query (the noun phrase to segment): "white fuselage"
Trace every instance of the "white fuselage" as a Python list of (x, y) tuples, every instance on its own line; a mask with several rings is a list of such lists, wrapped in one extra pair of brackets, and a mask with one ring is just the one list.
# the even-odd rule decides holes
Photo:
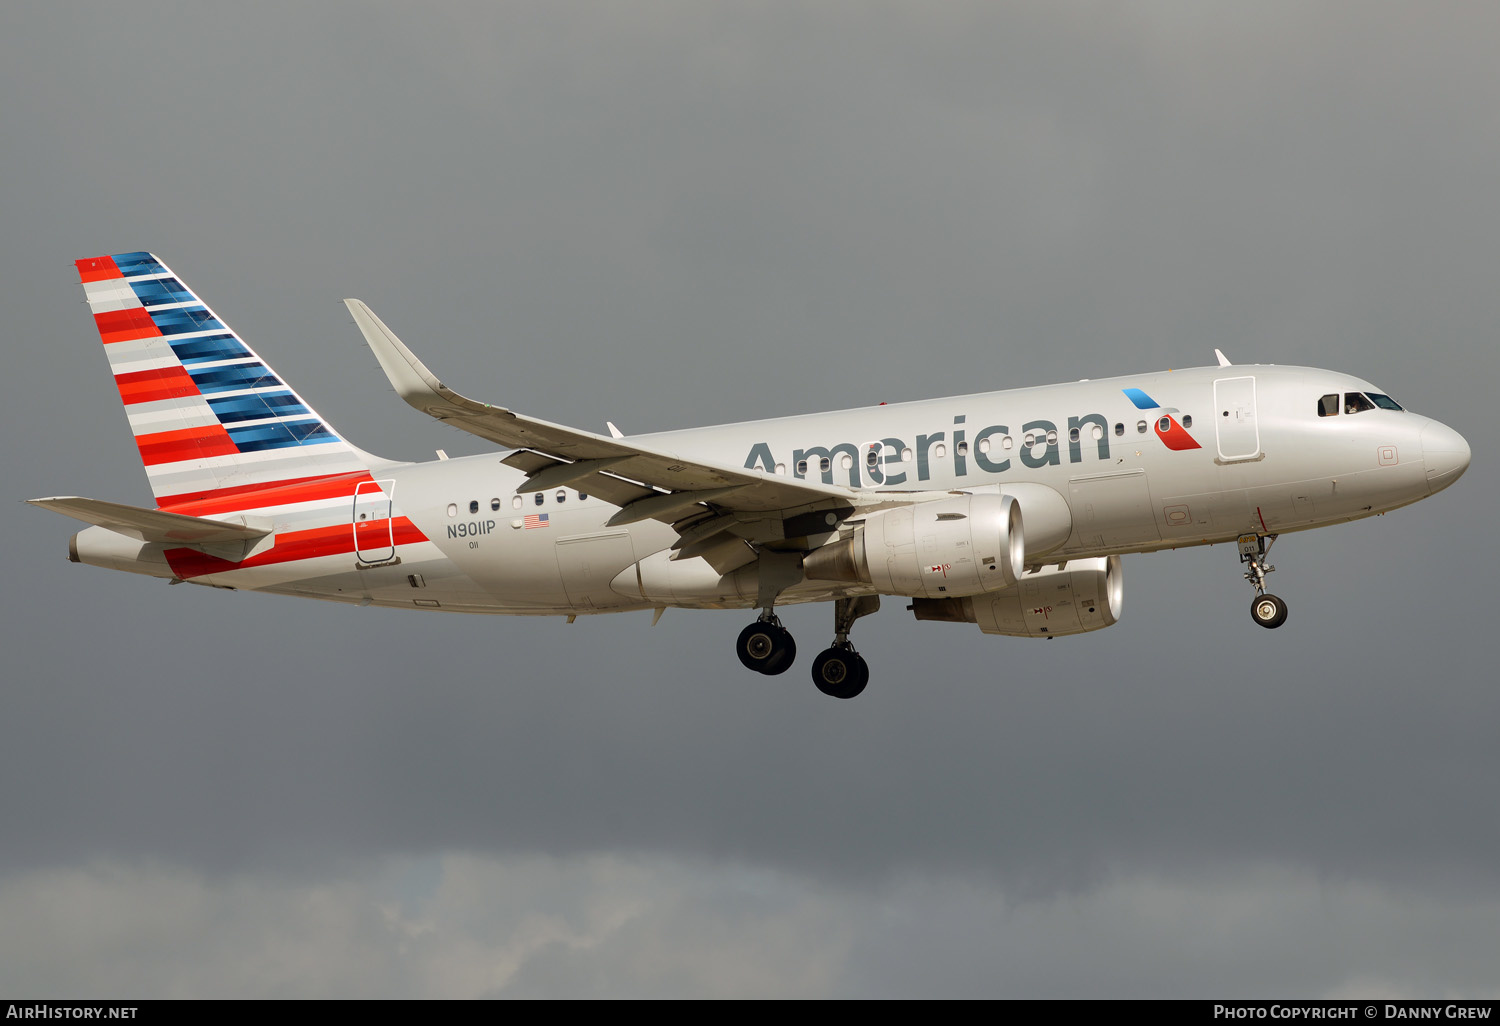
[[(1320, 416), (1320, 397), (1376, 392), (1369, 383), (1335, 372), (1274, 366), (1227, 366), (1037, 387), (640, 436), (632, 440), (684, 457), (869, 490), (1005, 492), (1018, 486), (1046, 486), (1064, 499), (1072, 521), (1038, 563), (1224, 542), (1246, 534), (1273, 535), (1378, 514), (1419, 500), (1453, 482), (1467, 464), (1468, 448), (1452, 429), (1409, 411), (1379, 408)], [(655, 519), (608, 528), (616, 506), (570, 488), (518, 493), (526, 475), (501, 463), (504, 453), (390, 466), (371, 471), (391, 501), (388, 525), (381, 510), (345, 497), (240, 513), (272, 515), (290, 558), (191, 575), (197, 583), (388, 606), (512, 614), (574, 614), (667, 606), (752, 607), (758, 598), (754, 568), (720, 574), (701, 559), (670, 560), (677, 531)], [(146, 545), (126, 553), (120, 536), (91, 527), (73, 543), (83, 562), (182, 577)], [(780, 593), (779, 604), (861, 593), (862, 588), (805, 580)], [(358, 540), (358, 551), (321, 553), (315, 537), (333, 537), (341, 521)], [(295, 549), (291, 539), (314, 539)]]

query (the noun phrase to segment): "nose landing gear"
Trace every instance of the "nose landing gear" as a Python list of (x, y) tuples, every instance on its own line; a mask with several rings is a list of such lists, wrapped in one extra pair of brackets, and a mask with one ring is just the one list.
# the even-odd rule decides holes
[(1263, 594), (1257, 596), (1252, 605), (1252, 616), (1257, 623), (1266, 628), (1275, 628), (1284, 623), (1287, 617), (1287, 607), (1285, 602), (1277, 596), (1270, 594)]
[(1238, 538), (1238, 545), (1241, 562), (1249, 565), (1243, 576), (1256, 588), (1257, 595), (1252, 604), (1252, 617), (1259, 626), (1271, 629), (1281, 626), (1287, 620), (1288, 610), (1284, 600), (1265, 591), (1265, 576), (1276, 569), (1264, 561), (1277, 535), (1243, 535)]

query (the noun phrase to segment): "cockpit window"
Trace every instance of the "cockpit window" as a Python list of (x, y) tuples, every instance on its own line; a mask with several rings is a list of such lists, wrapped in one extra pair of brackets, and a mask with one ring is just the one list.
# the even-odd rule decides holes
[(1339, 394), (1334, 393), (1322, 396), (1318, 402), (1318, 416), (1322, 417), (1335, 416), (1339, 413)]
[(1387, 395), (1372, 392), (1367, 394), (1370, 399), (1381, 409), (1400, 411), (1403, 408)]
[(1364, 394), (1356, 392), (1345, 393), (1345, 402), (1344, 413), (1353, 414), (1375, 409), (1374, 405)]

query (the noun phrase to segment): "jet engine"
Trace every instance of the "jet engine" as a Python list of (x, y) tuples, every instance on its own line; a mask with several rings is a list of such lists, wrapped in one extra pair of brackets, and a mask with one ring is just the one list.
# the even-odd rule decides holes
[(984, 633), (1023, 637), (1052, 637), (1084, 633), (1113, 625), (1120, 617), (1123, 599), (1122, 568), (1118, 555), (1091, 559), (1072, 560), (1060, 566), (1048, 566), (1033, 574), (1027, 574), (1014, 586), (999, 593), (949, 598), (916, 598), (910, 608), (918, 620), (977, 623)]
[(810, 579), (870, 584), (878, 593), (939, 599), (998, 591), (1015, 584), (1026, 563), (1020, 504), (1010, 495), (966, 494), (869, 514), (849, 535), (809, 553), (803, 564), (804, 575)]

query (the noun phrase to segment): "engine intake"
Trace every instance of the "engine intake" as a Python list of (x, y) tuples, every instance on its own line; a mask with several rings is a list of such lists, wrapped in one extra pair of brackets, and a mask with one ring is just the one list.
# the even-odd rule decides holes
[(870, 514), (849, 536), (811, 552), (804, 560), (803, 573), (809, 579), (868, 584), (881, 594), (938, 599), (999, 591), (1015, 584), (1026, 562), (1020, 504), (1011, 496), (967, 494)]

